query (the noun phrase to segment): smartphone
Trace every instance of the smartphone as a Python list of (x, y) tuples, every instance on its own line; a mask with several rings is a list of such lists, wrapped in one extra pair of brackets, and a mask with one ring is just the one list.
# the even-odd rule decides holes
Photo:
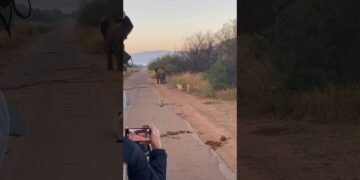
[(133, 141), (137, 142), (146, 143), (150, 143), (151, 129), (147, 128), (128, 128), (124, 130), (127, 138)]

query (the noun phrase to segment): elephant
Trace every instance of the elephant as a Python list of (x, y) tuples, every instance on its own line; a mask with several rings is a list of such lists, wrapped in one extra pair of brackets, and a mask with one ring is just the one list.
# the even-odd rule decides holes
[(160, 68), (155, 68), (155, 71), (157, 82), (158, 85), (159, 83), (162, 84), (166, 83), (166, 73), (164, 69)]
[(123, 69), (127, 70), (126, 69), (126, 66), (131, 58), (129, 54), (124, 51), (124, 45), (123, 41), (126, 39), (132, 28), (132, 23), (131, 25), (130, 23), (130, 28), (124, 23), (126, 22), (130, 22), (130, 20), (127, 21), (115, 19), (108, 16), (103, 16), (100, 21), (101, 25), (102, 26), (100, 26), (103, 37), (104, 37), (105, 45), (104, 47), (107, 55), (107, 70), (113, 70), (113, 63), (112, 59), (113, 55), (117, 58), (117, 68), (119, 71)]

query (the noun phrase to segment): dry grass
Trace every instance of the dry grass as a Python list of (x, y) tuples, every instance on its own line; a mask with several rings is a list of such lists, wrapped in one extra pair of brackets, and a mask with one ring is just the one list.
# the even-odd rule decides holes
[(202, 73), (194, 73), (196, 74), (188, 73), (182, 73), (180, 74), (174, 75), (167, 78), (169, 83), (170, 82), (173, 85), (181, 84), (186, 90), (186, 88), (189, 83), (190, 87), (190, 93), (193, 93), (200, 96), (207, 97), (215, 97), (215, 93), (211, 88), (210, 83), (204, 78)]
[[(227, 100), (232, 101), (237, 99), (237, 89), (235, 88), (231, 88), (223, 90), (217, 91), (212, 90), (212, 89), (208, 80), (204, 78), (204, 77), (203, 73), (180, 73), (182, 74), (173, 75), (167, 78), (169, 83), (175, 86), (179, 84), (182, 86), (184, 91), (186, 90), (188, 84), (189, 86), (190, 84), (190, 93), (192, 93), (199, 96), (206, 97), (214, 98), (223, 100)], [(151, 74), (151, 72), (149, 72), (150, 77), (156, 74)]]
[(2, 29), (0, 31), (0, 49), (5, 50), (13, 49), (18, 47), (31, 37), (35, 35), (47, 32), (51, 30), (51, 26), (46, 24), (33, 21), (14, 21), (12, 25), (12, 37), (8, 37), (8, 36), (7, 32)]
[(299, 95), (294, 95), (289, 98), (289, 103), (291, 115), (296, 118), (300, 118), (307, 121), (311, 121), (318, 122), (334, 124), (360, 124), (360, 86), (356, 86), (349, 88), (331, 87), (324, 91), (317, 90), (311, 93), (307, 93)]
[(89, 53), (94, 54), (104, 53), (104, 47), (103, 49), (104, 43), (103, 38), (99, 28), (97, 27), (91, 27), (81, 26), (77, 26), (75, 29), (76, 33), (78, 34), (79, 42), (80, 46), (84, 49), (83, 50)]
[(155, 74), (154, 70), (148, 70), (147, 73), (148, 77), (153, 78), (151, 79), (156, 79), (156, 72)]

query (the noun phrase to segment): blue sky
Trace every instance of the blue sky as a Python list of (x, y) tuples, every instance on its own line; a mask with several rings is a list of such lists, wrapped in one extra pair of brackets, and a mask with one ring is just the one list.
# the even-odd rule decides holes
[(185, 37), (200, 31), (210, 31), (214, 32), (220, 29), (224, 23), (236, 18), (236, 0), (155, 0), (124, 0), (124, 9), (125, 11), (132, 21), (134, 25), (133, 31), (125, 42), (126, 50), (131, 53), (144, 51), (159, 50), (177, 50), (181, 49), (184, 42)]

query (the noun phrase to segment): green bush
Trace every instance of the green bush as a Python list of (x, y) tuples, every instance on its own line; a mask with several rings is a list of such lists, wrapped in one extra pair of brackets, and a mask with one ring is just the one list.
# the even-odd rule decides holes
[(166, 64), (165, 67), (166, 74), (171, 75), (176, 73), (177, 71), (177, 67), (175, 65), (171, 64)]
[(218, 90), (222, 90), (227, 88), (228, 87), (235, 87), (236, 85), (236, 63), (234, 60), (228, 59), (222, 59), (224, 60), (219, 60), (211, 67), (207, 73), (207, 77), (213, 89), (217, 91)]

